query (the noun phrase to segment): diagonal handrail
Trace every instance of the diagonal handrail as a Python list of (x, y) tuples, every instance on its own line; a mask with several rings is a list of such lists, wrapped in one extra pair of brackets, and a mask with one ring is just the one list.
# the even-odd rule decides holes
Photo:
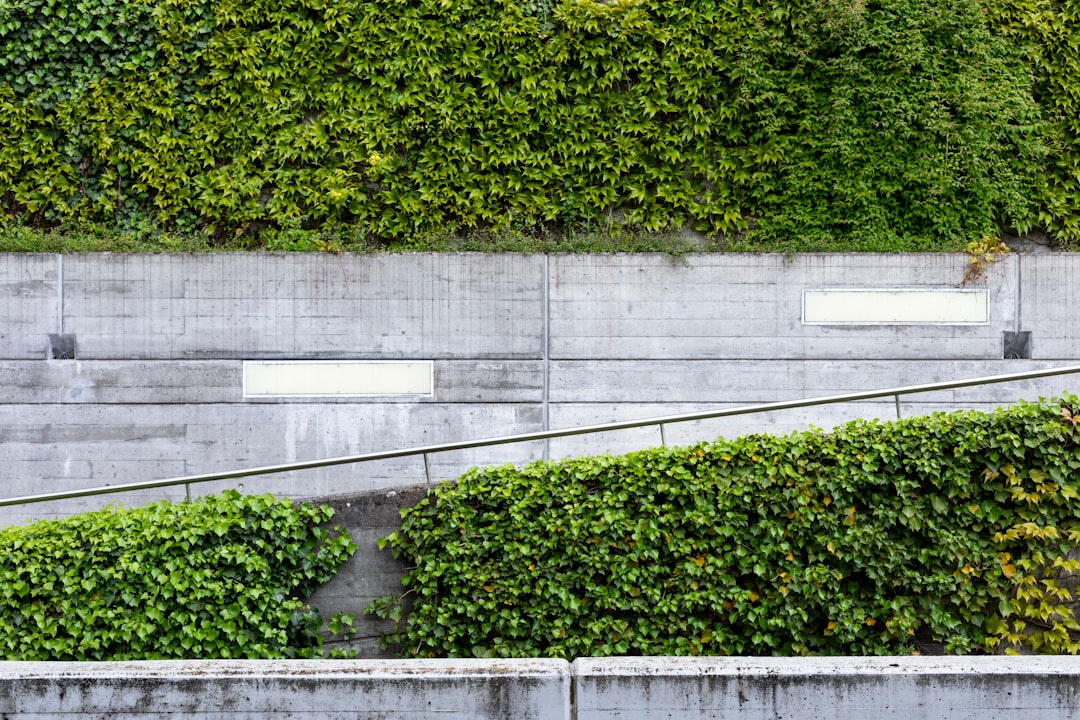
[(659, 425), (662, 434), (664, 425), (733, 416), (889, 397), (895, 397), (898, 405), (900, 396), (943, 390), (963, 388), (1080, 373), (1080, 365), (1038, 370), (898, 387), (873, 391), (841, 394), (790, 401), (779, 401), (710, 411), (669, 415), (630, 421), (615, 422), (413, 447), (396, 450), (371, 452), (310, 461), (303, 461), (221, 472), (192, 475), (156, 480), (54, 492), (0, 499), (0, 507), (41, 502), (232, 479), (422, 455), (427, 467), (427, 454), (550, 439)]

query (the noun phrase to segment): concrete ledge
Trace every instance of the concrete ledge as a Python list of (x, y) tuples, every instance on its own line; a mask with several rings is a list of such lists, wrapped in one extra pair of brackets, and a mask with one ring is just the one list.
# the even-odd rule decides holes
[(0, 716), (7, 720), (42, 720), (55, 717), (128, 719), (162, 717), (192, 719), (318, 718), (322, 720), (366, 719), (421, 719), (511, 718), (527, 720), (563, 720), (570, 715), (570, 665), (562, 660), (521, 660), (339, 661), (327, 660), (257, 661), (157, 661), (102, 663), (78, 663), (0, 662)]
[(991, 657), (769, 658), (582, 658), (573, 662), (576, 720), (677, 718), (681, 720), (708, 719), (865, 720), (872, 718), (974, 720), (1051, 720), (1080, 717), (1080, 660), (1070, 657)]
[(866, 720), (884, 718), (952, 720), (1052, 720), (1080, 717), (1080, 659), (1065, 657), (995, 657), (767, 658), (581, 658), (572, 663), (548, 659), (498, 660), (425, 660), (161, 661), (98, 663), (0, 662), (0, 716), (6, 720), (42, 720), (55, 717), (128, 719), (173, 718), (289, 719), (294, 718), (393, 720), (408, 718), (433, 719), (593, 720), (615, 718), (623, 720), (702, 719)]

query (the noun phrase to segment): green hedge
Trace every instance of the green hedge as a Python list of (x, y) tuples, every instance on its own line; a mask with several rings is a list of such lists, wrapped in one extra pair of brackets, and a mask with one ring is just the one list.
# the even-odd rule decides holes
[[(109, 509), (58, 520), (0, 529), (0, 658), (7, 660), (111, 660), (177, 658), (255, 658), (314, 657), (322, 655), (322, 617), (303, 600), (332, 576), (356, 548), (345, 532), (323, 528), (333, 510), (262, 496), (243, 496), (230, 491), (184, 504), (159, 503), (138, 509)], [(352, 622), (345, 616), (330, 619), (335, 631)]]
[(1075, 106), (1077, 44), (1046, 45), (1075, 37), (1069, 0), (1036, 0), (1038, 21), (1009, 7), (991, 15), (977, 0), (811, 0), (740, 0), (726, 4), (653, 0), (541, 0), (527, 5), (500, 0), (245, 0), (109, 0), (90, 7), (72, 0), (15, 0), (0, 23), (0, 207), (23, 223), (47, 226), (75, 220), (212, 232), (219, 240), (297, 223), (308, 226), (345, 225), (361, 238), (400, 238), (436, 228), (561, 227), (609, 222), (616, 217), (650, 229), (691, 225), (702, 232), (785, 243), (790, 249), (958, 249), (967, 241), (1008, 228), (1047, 224), (1066, 242), (1080, 239)]
[(1061, 553), (1080, 542), (1078, 398), (1067, 395), (1059, 400), (1022, 403), (989, 413), (963, 411), (887, 422), (857, 421), (834, 429), (779, 436), (763, 435), (627, 454), (472, 470), (403, 513), (403, 525), (384, 542), (412, 567), (403, 580), (404, 596), (377, 601), (370, 610), (400, 620), (404, 603), (412, 608), (395, 633), (383, 638), (418, 656), (514, 656), (906, 654), (939, 642), (950, 654), (1021, 648), (1076, 653), (1079, 626), (1066, 605), (1072, 598), (1061, 578), (1080, 568)]

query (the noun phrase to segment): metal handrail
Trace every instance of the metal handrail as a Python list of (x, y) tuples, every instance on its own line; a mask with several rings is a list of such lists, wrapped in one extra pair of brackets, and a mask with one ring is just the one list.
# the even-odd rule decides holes
[(638, 420), (607, 423), (525, 433), (489, 438), (411, 447), (398, 450), (371, 452), (312, 461), (303, 461), (223, 472), (192, 475), (159, 480), (113, 485), (0, 499), (0, 507), (199, 483), (398, 458), (423, 455), (427, 472), (427, 455), (436, 453), (589, 434), (642, 427), (659, 426), (662, 439), (665, 425), (740, 415), (890, 397), (895, 397), (899, 416), (899, 396), (1079, 373), (1080, 365), (891, 388), (874, 391), (824, 396), (799, 400), (774, 402), (709, 411), (662, 416)]

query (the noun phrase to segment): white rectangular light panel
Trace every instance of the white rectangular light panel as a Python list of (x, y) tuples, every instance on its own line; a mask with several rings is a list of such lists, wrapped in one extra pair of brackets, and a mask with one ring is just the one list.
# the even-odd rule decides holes
[(433, 361), (303, 361), (292, 361), (244, 361), (243, 366), (243, 389), (245, 398), (298, 397), (359, 397), (391, 395), (433, 396)]
[(909, 324), (985, 324), (989, 322), (989, 300), (987, 290), (946, 289), (938, 290), (916, 289), (822, 289), (803, 291), (803, 324), (871, 324), (880, 325)]

